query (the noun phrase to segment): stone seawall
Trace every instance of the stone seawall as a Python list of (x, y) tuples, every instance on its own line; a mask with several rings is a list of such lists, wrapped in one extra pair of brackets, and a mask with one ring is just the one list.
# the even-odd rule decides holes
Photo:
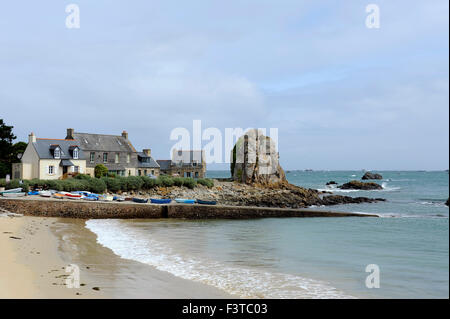
[(10, 199), (0, 198), (0, 207), (11, 212), (31, 216), (56, 217), (64, 217), (88, 219), (115, 218), (125, 219), (134, 218), (175, 218), (198, 219), (241, 219), (275, 217), (378, 217), (377, 215), (373, 215), (353, 213), (311, 210), (307, 209), (293, 209), (254, 207), (232, 206), (215, 206), (199, 205), (177, 204), (162, 205), (150, 204), (141, 204), (129, 202), (91, 202), (66, 199), (62, 200), (56, 199), (32, 199), (28, 198), (20, 199)]

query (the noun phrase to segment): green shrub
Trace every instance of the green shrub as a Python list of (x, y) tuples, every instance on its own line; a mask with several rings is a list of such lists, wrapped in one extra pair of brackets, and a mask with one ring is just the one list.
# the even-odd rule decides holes
[(147, 190), (151, 189), (155, 187), (155, 179), (153, 179), (147, 176), (141, 176), (140, 178), (142, 179), (143, 183), (143, 184), (142, 188)]
[(134, 190), (132, 191), (140, 190), (142, 187), (144, 183), (144, 182), (140, 177), (136, 176), (130, 176), (126, 178), (127, 186), (127, 188), (129, 191)]
[(214, 184), (213, 180), (206, 178), (199, 178), (201, 179), (197, 179), (197, 183), (205, 186), (209, 188), (213, 187), (214, 185)]
[(174, 185), (174, 181), (172, 177), (166, 176), (161, 176), (157, 178), (160, 180), (161, 186), (168, 187), (170, 187)]
[(3, 177), (1, 180), (0, 178), (0, 187), (6, 187), (6, 181)]
[(121, 189), (122, 191), (121, 186), (122, 185), (119, 179), (110, 177), (105, 177), (101, 178), (105, 183), (108, 190), (108, 191), (113, 192), (117, 192)]
[(107, 187), (105, 182), (101, 179), (92, 179), (89, 183), (89, 187), (88, 191), (90, 191), (96, 193), (104, 193)]
[(107, 167), (102, 164), (98, 164), (95, 166), (94, 173), (95, 177), (98, 178), (102, 177), (107, 175), (108, 171)]
[(28, 182), (27, 181), (23, 181), (22, 185), (20, 182), (21, 181), (17, 179), (13, 179), (15, 180), (11, 180), (8, 184), (5, 185), (5, 189), (8, 190), (8, 189), (21, 188), (23, 192), (28, 192), (29, 190)]
[(77, 179), (86, 180), (90, 180), (92, 177), (90, 175), (86, 174), (78, 174), (73, 178)]
[(191, 189), (194, 189), (197, 183), (195, 179), (191, 178), (184, 178), (183, 185), (184, 186), (185, 186)]
[(176, 177), (172, 180), (174, 181), (174, 185), (179, 187), (183, 186), (184, 182), (184, 178), (180, 177)]

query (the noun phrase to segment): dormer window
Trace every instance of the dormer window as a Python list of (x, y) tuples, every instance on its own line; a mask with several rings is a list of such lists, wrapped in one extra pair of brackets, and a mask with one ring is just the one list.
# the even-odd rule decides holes
[(59, 147), (56, 147), (54, 150), (54, 157), (55, 159), (59, 159), (61, 156), (61, 152)]
[(75, 148), (73, 151), (73, 159), (78, 159), (79, 155), (79, 151), (78, 148)]

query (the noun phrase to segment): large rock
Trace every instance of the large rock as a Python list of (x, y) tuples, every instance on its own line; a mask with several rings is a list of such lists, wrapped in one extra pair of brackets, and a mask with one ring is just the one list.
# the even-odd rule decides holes
[(286, 177), (284, 172), (279, 163), (279, 155), (276, 149), (275, 143), (271, 138), (264, 135), (261, 130), (251, 129), (238, 139), (232, 151), (231, 158), (231, 175), (233, 180), (248, 184), (252, 184), (256, 183), (263, 184), (273, 184), (286, 182)]
[(382, 186), (376, 183), (372, 182), (368, 182), (366, 183), (355, 180), (354, 180), (339, 186), (338, 187), (338, 188), (343, 189), (365, 190), (379, 190), (383, 189)]
[(376, 173), (366, 172), (362, 178), (362, 180), (379, 180), (383, 179), (382, 175)]

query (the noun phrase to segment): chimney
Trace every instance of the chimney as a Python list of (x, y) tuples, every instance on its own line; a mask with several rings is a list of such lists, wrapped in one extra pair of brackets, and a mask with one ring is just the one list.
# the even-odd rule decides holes
[(151, 149), (143, 149), (143, 152), (145, 155), (150, 157), (151, 155)]
[(128, 133), (124, 130), (122, 133), (122, 137), (126, 139), (128, 139)]
[(74, 129), (72, 128), (68, 128), (67, 131), (67, 135), (65, 139), (74, 139), (73, 135), (74, 133)]
[(36, 142), (36, 137), (33, 132), (31, 132), (28, 137), (28, 143), (32, 143)]

